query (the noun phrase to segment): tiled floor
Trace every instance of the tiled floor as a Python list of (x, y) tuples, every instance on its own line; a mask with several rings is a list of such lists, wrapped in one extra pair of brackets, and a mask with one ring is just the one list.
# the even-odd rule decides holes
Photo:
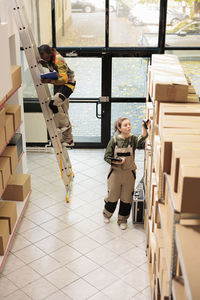
[[(65, 202), (65, 189), (60, 177), (55, 155), (50, 153), (28, 153), (28, 165), (32, 180), (32, 192), (29, 203), (6, 261), (3, 271), (0, 275), (0, 299), (15, 300), (35, 299), (64, 300), (74, 299), (107, 300), (105, 299), (124, 300), (128, 299), (137, 300), (150, 300), (150, 293), (147, 260), (145, 250), (145, 234), (142, 225), (133, 225), (130, 217), (127, 231), (120, 230), (116, 222), (116, 213), (113, 217), (111, 223), (107, 224), (103, 222), (102, 212), (106, 190), (106, 179), (108, 166), (103, 159), (104, 150), (75, 150), (69, 150), (75, 176), (69, 204)], [(141, 175), (143, 166), (141, 155), (136, 161)]]

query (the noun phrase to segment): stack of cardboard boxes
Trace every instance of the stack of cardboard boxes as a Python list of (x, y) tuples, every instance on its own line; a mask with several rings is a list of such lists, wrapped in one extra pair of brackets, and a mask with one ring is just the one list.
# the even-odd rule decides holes
[[(200, 215), (200, 203), (199, 199), (200, 185), (200, 109), (199, 98), (189, 81), (186, 77), (176, 56), (172, 55), (152, 55), (152, 64), (149, 71), (148, 87), (147, 110), (147, 117), (153, 120), (149, 136), (149, 143), (153, 147), (146, 151), (145, 175), (146, 191), (146, 201), (147, 207), (145, 211), (145, 225), (147, 236), (147, 244), (150, 272), (152, 280), (152, 291), (154, 290), (157, 299), (169, 299), (173, 292), (175, 299), (188, 299), (183, 296), (197, 292), (192, 290), (192, 286), (186, 288), (185, 281), (186, 275), (183, 271), (182, 260), (175, 276), (172, 281), (172, 268), (175, 262), (174, 257), (174, 246), (177, 242), (175, 238), (175, 219), (184, 227), (191, 225), (198, 229), (200, 223), (194, 219)], [(200, 291), (197, 298), (190, 299), (200, 299)], [(200, 235), (196, 232), (196, 236), (200, 239)], [(195, 250), (199, 253), (200, 247)], [(191, 221), (185, 219), (186, 215)], [(182, 234), (181, 239), (184, 238)]]
[(14, 174), (18, 164), (22, 153), (22, 139), (17, 139), (21, 141), (18, 143), (11, 142), (16, 135), (21, 137), (22, 135), (16, 132), (19, 128), (21, 124), (21, 106), (17, 104), (9, 104), (9, 98), (21, 85), (21, 66), (11, 66), (12, 88), (0, 101), (0, 198), (2, 199), (0, 202), (0, 256), (4, 255), (12, 235), (15, 231), (15, 226), (18, 221), (17, 205), (15, 201), (24, 201), (31, 189), (30, 180), (30, 175), (26, 174)]

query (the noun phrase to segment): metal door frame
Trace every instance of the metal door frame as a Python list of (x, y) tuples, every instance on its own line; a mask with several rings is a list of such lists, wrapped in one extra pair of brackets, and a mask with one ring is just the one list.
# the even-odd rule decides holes
[[(112, 58), (117, 57), (140, 57), (151, 58), (151, 54), (161, 54), (165, 52), (165, 50), (184, 50), (199, 49), (192, 47), (165, 47), (166, 20), (167, 12), (167, 0), (160, 0), (160, 15), (159, 22), (158, 43), (158, 47), (109, 47), (109, 0), (105, 0), (105, 47), (57, 47), (56, 42), (56, 15), (55, 0), (51, 0), (51, 11), (52, 33), (52, 46), (58, 50), (63, 57), (70, 57), (69, 53), (76, 53), (77, 57), (98, 57), (102, 59), (101, 96), (105, 96), (109, 97), (109, 102), (105, 102), (101, 103), (102, 109), (101, 139), (101, 143), (76, 143), (76, 148), (105, 148), (110, 138), (111, 116), (111, 103), (118, 102), (146, 102), (145, 98), (117, 98), (111, 97), (112, 83)], [(33, 112), (39, 110), (36, 98), (33, 106), (33, 99), (24, 99), (25, 111)], [(70, 102), (80, 102), (82, 103), (87, 102), (89, 103), (94, 102), (98, 103), (100, 99), (88, 99), (80, 98), (78, 99), (72, 98)]]

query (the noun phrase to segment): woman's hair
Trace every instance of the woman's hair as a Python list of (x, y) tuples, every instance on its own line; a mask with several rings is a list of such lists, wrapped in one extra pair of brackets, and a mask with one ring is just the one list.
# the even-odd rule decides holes
[(114, 125), (114, 128), (115, 132), (118, 131), (120, 132), (120, 129), (123, 121), (125, 120), (129, 120), (129, 118), (125, 117), (120, 117), (115, 121)]
[(52, 47), (48, 46), (50, 45), (44, 44), (42, 45), (38, 48), (40, 55), (46, 54), (44, 53), (50, 54), (52, 50)]

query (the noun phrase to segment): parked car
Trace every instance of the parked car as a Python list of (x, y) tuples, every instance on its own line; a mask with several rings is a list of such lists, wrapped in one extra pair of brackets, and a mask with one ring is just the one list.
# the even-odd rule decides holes
[[(129, 21), (133, 22), (134, 25), (157, 25), (159, 22), (159, 17), (160, 11), (158, 6), (156, 5), (147, 5), (139, 4), (134, 7), (131, 10), (128, 17)], [(167, 11), (167, 25), (171, 25), (173, 26), (183, 20), (189, 17), (188, 15), (175, 10), (169, 9)]]
[[(105, 0), (91, 0), (87, 1), (83, 0), (71, 0), (71, 5), (72, 11), (82, 12), (87, 13), (91, 13), (95, 11), (104, 11), (105, 9)], [(114, 0), (110, 0), (109, 2), (109, 6), (110, 12), (112, 12), (116, 10), (116, 1)]]
[[(171, 29), (167, 31), (165, 45), (168, 46), (194, 46), (199, 47), (200, 45), (200, 19), (188, 19), (181, 22), (175, 26)], [(157, 46), (158, 42), (158, 33), (143, 33), (143, 34), (139, 43), (140, 46)]]

